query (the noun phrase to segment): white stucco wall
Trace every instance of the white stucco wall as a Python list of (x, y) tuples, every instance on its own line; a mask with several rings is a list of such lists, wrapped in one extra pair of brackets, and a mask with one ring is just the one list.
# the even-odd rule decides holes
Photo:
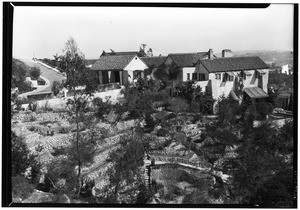
[(289, 72), (289, 67), (287, 63), (286, 65), (282, 66), (281, 69), (281, 73), (287, 74), (288, 76)]
[(182, 76), (183, 81), (187, 81), (187, 75), (189, 72), (190, 76), (190, 80), (192, 80), (192, 75), (193, 73), (197, 73), (197, 79), (198, 81), (199, 73), (201, 73), (205, 74), (205, 80), (208, 80), (208, 74), (209, 74), (207, 70), (204, 68), (202, 64), (200, 65), (196, 65), (196, 67), (186, 67), (182, 69), (183, 75), (182, 74), (183, 78)]
[(224, 95), (226, 97), (228, 96), (231, 90), (233, 90), (234, 86), (234, 82), (235, 78), (234, 76), (233, 81), (227, 81), (223, 83), (223, 78), (225, 74), (225, 72), (217, 72), (222, 74), (220, 79), (216, 79), (216, 73), (210, 73), (209, 76), (209, 80), (211, 80), (211, 89), (212, 95), (214, 99), (218, 100), (220, 96)]
[(137, 70), (139, 71), (143, 71), (148, 68), (146, 65), (139, 57), (135, 56), (131, 61), (124, 69), (124, 73), (123, 77), (126, 82), (126, 77), (128, 78), (128, 82), (131, 83), (133, 82), (133, 72)]
[[(216, 79), (215, 73), (210, 73), (209, 76), (209, 80), (211, 80), (211, 84), (212, 90), (211, 88), (212, 94), (214, 99), (218, 99), (221, 95), (229, 96), (230, 91), (234, 89), (235, 79), (240, 71), (235, 71), (237, 72), (232, 72), (236, 74), (236, 76), (234, 76), (233, 81), (226, 81), (225, 84), (222, 84), (223, 78), (225, 73), (220, 71), (221, 75), (221, 79)], [(255, 70), (249, 70), (248, 72), (252, 74), (248, 76), (246, 76), (246, 78), (243, 82), (244, 88), (253, 87), (258, 87), (258, 78), (255, 77)], [(267, 69), (264, 69), (265, 74), (263, 75), (262, 76), (262, 87), (261, 87), (267, 94), (268, 89), (267, 88), (268, 84), (269, 72)]]
[(246, 71), (252, 74), (248, 76), (246, 76), (246, 80), (243, 80), (244, 89), (246, 87), (257, 87), (258, 85), (258, 80), (259, 79), (255, 78), (255, 70), (248, 70), (250, 71)]

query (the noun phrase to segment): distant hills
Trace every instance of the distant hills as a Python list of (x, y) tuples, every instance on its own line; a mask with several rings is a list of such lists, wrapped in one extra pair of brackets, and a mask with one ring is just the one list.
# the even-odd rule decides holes
[[(293, 52), (291, 51), (287, 51), (275, 50), (277, 51), (271, 50), (244, 50), (242, 51), (234, 51), (232, 52), (234, 57), (244, 56), (248, 57), (249, 56), (258, 56), (268, 64), (271, 66), (281, 67), (282, 66), (288, 64), (292, 66), (293, 66)], [(221, 54), (216, 54), (216, 56), (221, 57)]]

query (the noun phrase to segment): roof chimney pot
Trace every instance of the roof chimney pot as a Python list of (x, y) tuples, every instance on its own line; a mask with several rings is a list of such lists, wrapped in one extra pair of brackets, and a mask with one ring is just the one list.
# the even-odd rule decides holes
[(222, 50), (222, 55), (223, 59), (225, 57), (232, 57), (232, 51), (229, 49), (226, 49)]
[(208, 54), (208, 59), (213, 60), (213, 50), (211, 49), (209, 49)]

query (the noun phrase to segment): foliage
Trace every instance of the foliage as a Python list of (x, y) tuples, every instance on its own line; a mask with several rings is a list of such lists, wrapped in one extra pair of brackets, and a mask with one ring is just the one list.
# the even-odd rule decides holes
[(141, 136), (138, 132), (133, 133), (126, 136), (122, 137), (119, 148), (109, 153), (109, 158), (114, 166), (108, 170), (110, 185), (112, 186), (109, 188), (113, 189), (113, 197), (117, 200), (118, 193), (121, 187), (121, 183), (126, 183), (128, 185), (138, 180), (140, 175), (140, 168), (143, 164), (144, 148), (144, 144), (142, 140)]
[(165, 196), (168, 198), (173, 198), (174, 196), (175, 191), (177, 182), (181, 174), (180, 175), (180, 170), (179, 170), (175, 168), (169, 167), (165, 167), (161, 169), (161, 174), (165, 184), (164, 184), (166, 188)]
[(168, 100), (168, 103), (171, 105), (167, 108), (170, 110), (177, 113), (181, 112), (185, 112), (189, 110), (189, 106), (185, 100), (180, 98), (172, 98)]
[(190, 107), (192, 106), (192, 102), (201, 92), (201, 87), (197, 86), (194, 85), (194, 81), (186, 81), (188, 82), (184, 82), (176, 86), (176, 95), (186, 100)]
[(76, 92), (76, 87), (81, 86), (86, 86), (85, 90), (87, 94), (88, 93), (92, 93), (97, 87), (98, 83), (96, 72), (95, 72), (86, 68), (85, 65), (84, 60), (84, 56), (83, 54), (78, 47), (76, 42), (75, 41), (71, 36), (67, 42), (66, 42), (64, 51), (65, 53), (60, 59), (60, 64), (61, 64), (60, 68), (67, 74), (67, 79), (65, 83), (65, 87), (70, 91)]
[(41, 74), (40, 69), (36, 67), (32, 67), (29, 72), (30, 77), (35, 80), (37, 80)]
[(38, 104), (36, 101), (31, 101), (29, 104), (29, 108), (28, 106), (29, 110), (30, 110), (34, 112), (37, 110)]
[(56, 193), (61, 193), (72, 194), (74, 189), (74, 188), (78, 187), (77, 184), (78, 184), (77, 175), (75, 171), (74, 164), (74, 162), (68, 158), (55, 158), (55, 159), (51, 161), (47, 167), (47, 174), (45, 174), (44, 185), (45, 186), (41, 186), (44, 190), (52, 192), (58, 194)]
[(118, 105), (114, 107), (117, 108), (117, 113), (119, 114), (123, 114), (123, 113), (128, 111), (129, 113), (129, 118), (144, 118), (147, 113), (151, 113), (156, 112), (156, 110), (155, 105), (154, 107), (155, 102), (166, 102), (168, 98), (168, 94), (165, 90), (161, 90), (155, 91), (158, 89), (153, 86), (150, 85), (152, 81), (140, 80), (139, 81), (136, 87), (126, 87), (122, 92), (124, 95), (123, 101)]
[(30, 82), (28, 81), (24, 81), (19, 83), (18, 82), (17, 88), (18, 86), (19, 93), (21, 93), (28, 92), (32, 90), (32, 86)]
[(60, 83), (62, 82), (57, 81), (53, 81), (51, 88), (52, 91), (55, 96), (58, 95), (61, 90), (63, 86), (64, 85)]
[(219, 126), (213, 125), (212, 126), (208, 126), (206, 127), (206, 131), (202, 134), (201, 138), (205, 140), (202, 142), (202, 146), (200, 150), (201, 153), (206, 160), (213, 165), (219, 160), (223, 159), (226, 154), (226, 147), (235, 145), (237, 142), (237, 136), (233, 133), (231, 128), (227, 128)]
[(233, 177), (233, 191), (237, 200), (241, 203), (249, 203), (253, 192), (255, 192), (265, 181), (271, 177), (274, 177), (274, 172), (277, 172), (288, 166), (284, 159), (284, 156), (279, 156), (277, 152), (281, 150), (280, 138), (275, 128), (264, 122), (261, 126), (252, 128), (248, 128), (248, 131), (244, 135), (240, 147), (236, 151), (239, 157), (229, 160), (227, 164), (228, 169)]
[[(12, 176), (16, 176), (21, 175), (24, 173), (27, 168), (31, 167), (31, 173), (34, 171), (34, 172), (38, 171), (39, 167), (39, 166), (35, 159), (35, 156), (31, 154), (24, 141), (25, 140), (21, 138), (16, 136), (14, 132), (11, 133), (12, 154), (11, 158), (12, 164)], [(36, 174), (31, 174), (32, 177), (36, 177)]]
[(146, 132), (150, 132), (153, 131), (153, 130), (155, 126), (155, 121), (151, 115), (150, 113), (146, 113), (145, 117), (145, 121), (146, 125), (145, 126), (145, 130)]
[(293, 81), (294, 76), (292, 75), (282, 74), (284, 73), (281, 73), (273, 72), (269, 74), (269, 82), (267, 82), (271, 85), (273, 84), (278, 85), (278, 90), (288, 90), (288, 88), (293, 88)]
[(12, 88), (16, 88), (17, 87), (20, 93), (27, 92), (31, 90), (31, 86), (30, 84), (25, 82), (26, 76), (26, 74), (29, 69), (29, 67), (23, 62), (17, 59), (13, 58), (12, 61), (12, 80), (11, 85)]
[[(90, 93), (92, 87), (87, 84), (92, 82), (87, 80), (87, 72), (85, 68), (84, 60), (84, 56), (79, 49), (75, 40), (71, 37), (66, 43), (64, 51), (65, 54), (61, 57), (61, 67), (67, 75), (67, 79), (65, 83), (65, 87), (72, 93), (72, 97), (68, 99), (67, 103), (68, 111), (69, 109), (70, 121), (71, 123), (75, 123), (75, 134), (71, 140), (71, 144), (69, 148), (67, 148), (67, 157), (68, 165), (74, 168), (76, 167), (77, 172), (76, 176), (76, 180), (69, 184), (73, 185), (73, 189), (76, 189), (77, 196), (81, 195), (82, 183), (82, 168), (86, 163), (91, 162), (94, 155), (95, 149), (93, 142), (93, 132), (94, 118), (93, 114), (89, 113), (88, 101), (91, 95), (85, 93)], [(76, 87), (84, 85), (86, 86), (85, 91), (77, 91)], [(86, 127), (90, 128), (90, 132), (81, 132), (83, 128), (87, 128)]]
[(182, 204), (209, 204), (209, 202), (207, 194), (207, 193), (204, 191), (208, 189), (203, 190), (198, 189), (189, 194), (185, 196), (182, 202)]
[(274, 105), (272, 103), (263, 101), (259, 101), (255, 103), (255, 112), (258, 120), (262, 120), (266, 118), (267, 115), (271, 114), (273, 109), (274, 109)]
[(111, 101), (107, 101), (105, 102), (101, 99), (103, 98), (94, 98), (92, 102), (95, 110), (95, 115), (100, 119), (104, 119), (104, 116), (110, 114), (108, 113), (112, 110), (113, 106), (110, 102)]
[(34, 190), (34, 187), (27, 178), (23, 177), (24, 176), (17, 175), (12, 177), (12, 195), (14, 198), (18, 198), (25, 199), (29, 197)]
[(189, 106), (192, 112), (200, 112), (204, 114), (212, 114), (213, 109), (213, 105), (215, 101), (212, 97), (211, 93), (207, 91), (203, 92), (201, 87), (197, 85), (196, 85), (194, 81), (188, 81), (180, 84), (175, 87), (175, 96), (185, 99)]
[(136, 199), (136, 203), (139, 204), (145, 204), (149, 202), (152, 196), (151, 193), (151, 191), (147, 189), (147, 188), (143, 182), (142, 184), (140, 184), (138, 188), (139, 190), (139, 192)]
[(296, 206), (296, 201), (294, 197), (294, 189), (295, 183), (293, 183), (294, 178), (293, 175), (293, 171), (290, 169), (284, 169), (286, 170), (282, 170), (277, 173), (271, 178), (265, 182), (252, 194), (250, 198), (249, 203), (254, 204), (259, 204), (260, 207), (286, 207), (290, 208)]
[(166, 87), (169, 83), (169, 75), (166, 70), (167, 69), (162, 68), (158, 68), (153, 71), (153, 76), (156, 78), (154, 79), (160, 81), (163, 85), (163, 87)]
[(216, 101), (212, 96), (211, 93), (210, 93), (206, 91), (203, 95), (200, 95), (201, 97), (195, 99), (199, 101), (200, 110), (199, 111), (204, 114), (213, 114), (213, 106)]
[(235, 101), (232, 99), (228, 97), (221, 96), (219, 99), (217, 104), (216, 107), (218, 118), (219, 123), (224, 126), (228, 126), (236, 123), (236, 116), (239, 112), (239, 104)]

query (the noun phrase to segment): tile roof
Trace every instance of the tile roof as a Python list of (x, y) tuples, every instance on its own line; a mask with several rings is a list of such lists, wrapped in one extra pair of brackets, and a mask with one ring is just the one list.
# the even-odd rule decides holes
[(125, 68), (136, 55), (137, 54), (132, 54), (134, 55), (118, 55), (102, 56), (98, 59), (96, 63), (95, 62), (91, 68), (93, 70), (121, 70)]
[(115, 55), (134, 55), (140, 53), (137, 51), (129, 51), (125, 52), (106, 52), (102, 53), (101, 57), (102, 56), (106, 56)]
[(203, 59), (209, 54), (206, 52), (199, 52), (195, 53), (178, 53), (168, 54), (178, 67), (194, 67), (198, 60)]
[(250, 97), (255, 99), (258, 98), (263, 98), (268, 97), (268, 94), (262, 89), (258, 87), (250, 87), (248, 88), (244, 88), (244, 90), (247, 94)]
[(146, 53), (144, 51), (140, 50), (141, 51), (130, 51), (116, 52), (112, 51), (114, 52), (107, 52), (103, 51), (101, 55), (100, 56), (100, 57), (103, 56), (120, 55), (138, 55), (140, 57), (146, 56)]
[(141, 57), (141, 60), (149, 67), (157, 67), (163, 64), (167, 57), (168, 56), (155, 56), (151, 57)]
[(207, 59), (199, 61), (209, 72), (231, 71), (245, 70), (264, 69), (269, 69), (269, 67), (263, 60), (256, 56), (254, 57), (237, 57), (219, 58), (211, 60)]

